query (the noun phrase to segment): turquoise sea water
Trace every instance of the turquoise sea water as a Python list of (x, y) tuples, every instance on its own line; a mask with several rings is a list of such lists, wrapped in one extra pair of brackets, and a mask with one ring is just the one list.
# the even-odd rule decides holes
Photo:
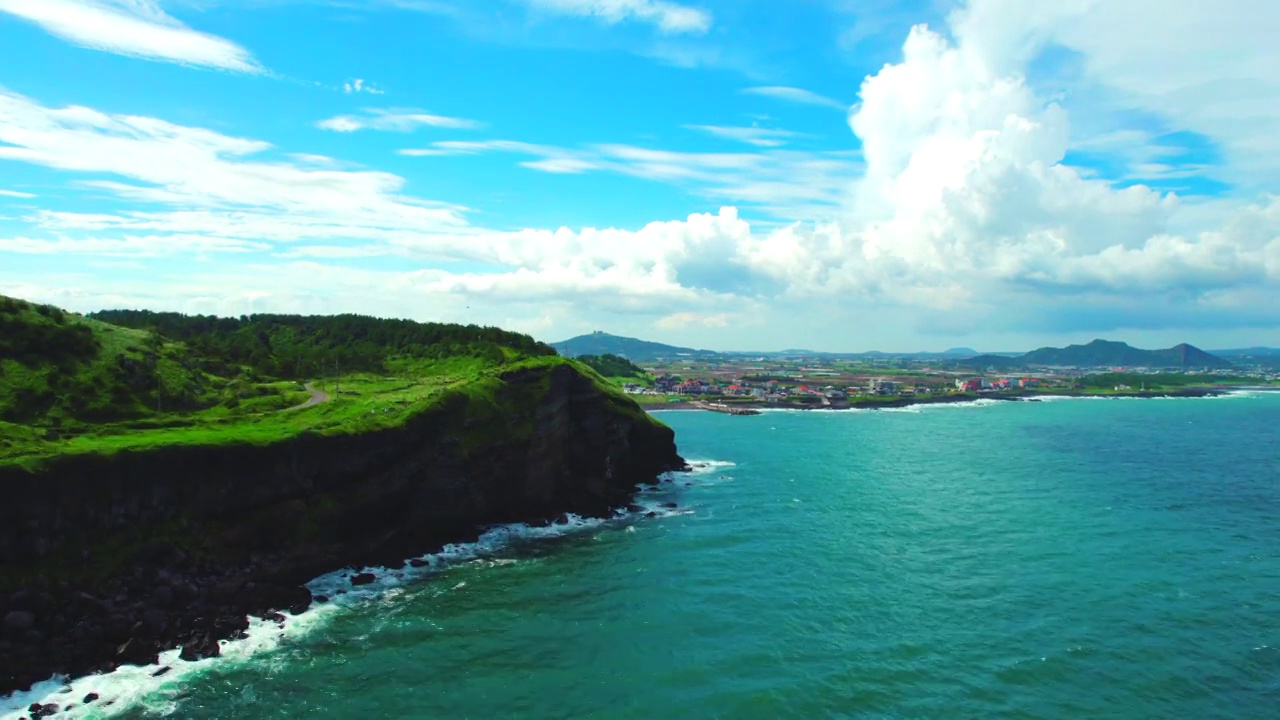
[(136, 718), (375, 718), (1280, 718), (1280, 394), (1201, 400), (1070, 400), (842, 413), (798, 412), (735, 417), (699, 412), (663, 413), (687, 458), (722, 461), (642, 498), (646, 505), (676, 502), (682, 509), (654, 519), (632, 518), (560, 533), (495, 533), (480, 547), (457, 548), (417, 579), (391, 576), (371, 590), (291, 620), (283, 631), (265, 625), (221, 660), (180, 667), (159, 680), (142, 674), (78, 681), (75, 696), (95, 687), (118, 697), (114, 716)]

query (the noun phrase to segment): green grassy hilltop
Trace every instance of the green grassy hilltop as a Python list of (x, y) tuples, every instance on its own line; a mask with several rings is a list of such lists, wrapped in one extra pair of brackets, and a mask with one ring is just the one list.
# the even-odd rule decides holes
[(34, 467), (57, 455), (143, 450), (164, 445), (267, 444), (305, 433), (357, 433), (399, 425), (420, 412), (466, 407), (466, 420), (498, 419), (517, 395), (539, 389), (538, 381), (507, 382), (520, 372), (571, 364), (625, 406), (632, 407), (619, 391), (588, 366), (557, 356), (553, 349), (524, 335), (486, 327), (420, 323), (349, 315), (322, 317), (271, 315), (219, 318), (139, 311), (111, 311), (85, 316), (0, 296), (0, 463)]

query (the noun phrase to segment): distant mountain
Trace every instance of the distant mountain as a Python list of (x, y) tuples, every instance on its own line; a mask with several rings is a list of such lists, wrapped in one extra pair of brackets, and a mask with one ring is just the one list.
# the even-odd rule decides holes
[(999, 371), (1008, 370), (1022, 366), (1021, 356), (1012, 356), (989, 354), (985, 354), (958, 361), (957, 365), (963, 367), (971, 367), (980, 370), (991, 368)]
[(978, 355), (978, 351), (965, 347), (959, 347), (955, 348), (951, 348), (944, 351), (941, 354), (945, 356), (955, 356), (970, 357)]
[(994, 367), (1000, 369), (1033, 366), (1048, 366), (1089, 368), (1102, 367), (1136, 367), (1189, 369), (1194, 368), (1205, 368), (1216, 369), (1233, 367), (1231, 362), (1184, 343), (1171, 348), (1158, 350), (1144, 350), (1135, 348), (1125, 343), (1098, 339), (1084, 345), (1072, 345), (1065, 348), (1044, 347), (1020, 356), (1008, 357), (996, 355), (982, 355), (970, 359), (964, 364), (979, 368)]
[(684, 356), (707, 356), (717, 354), (711, 351), (674, 346), (632, 338), (617, 336), (597, 331), (589, 334), (550, 344), (562, 355), (568, 357), (576, 357), (586, 355), (616, 355), (634, 361), (641, 361)]

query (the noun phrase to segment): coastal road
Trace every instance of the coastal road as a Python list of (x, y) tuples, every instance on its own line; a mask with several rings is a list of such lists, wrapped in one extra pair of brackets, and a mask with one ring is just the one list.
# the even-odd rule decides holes
[(303, 409), (317, 405), (331, 400), (330, 395), (322, 391), (315, 389), (310, 383), (306, 383), (304, 387), (310, 395), (310, 399), (303, 403), (280, 411), (285, 412)]

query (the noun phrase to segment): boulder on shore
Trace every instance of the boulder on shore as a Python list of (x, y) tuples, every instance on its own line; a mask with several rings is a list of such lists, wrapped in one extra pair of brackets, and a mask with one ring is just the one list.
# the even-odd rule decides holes
[(3, 631), (5, 635), (12, 636), (17, 636), (33, 629), (35, 621), (33, 613), (27, 611), (15, 610), (6, 614), (3, 620)]
[(117, 661), (122, 664), (126, 664), (143, 666), (153, 664), (158, 664), (158, 653), (153, 645), (133, 637), (117, 648)]
[(210, 634), (196, 634), (181, 647), (180, 659), (187, 661), (196, 661), (208, 658), (215, 658), (220, 656), (221, 649), (218, 640)]

